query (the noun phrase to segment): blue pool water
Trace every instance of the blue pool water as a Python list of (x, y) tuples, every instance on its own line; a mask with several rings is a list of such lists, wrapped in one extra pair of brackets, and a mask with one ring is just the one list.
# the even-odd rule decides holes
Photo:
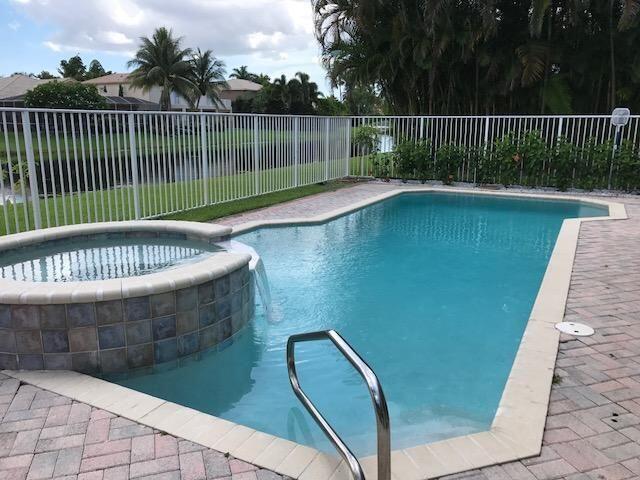
[(60, 242), (50, 242), (7, 251), (0, 254), (0, 277), (21, 281), (36, 282), (67, 282), (101, 280), (146, 275), (200, 260), (221, 251), (221, 247), (198, 241), (174, 238), (154, 238), (80, 239), (70, 238)]
[[(411, 194), (393, 198), (319, 226), (296, 226), (261, 229), (235, 238), (253, 247), (262, 256), (271, 286), (274, 319), (270, 323), (259, 311), (251, 326), (234, 338), (233, 344), (200, 360), (175, 369), (121, 381), (121, 384), (249, 426), (319, 448), (330, 449), (323, 435), (298, 402), (288, 382), (285, 360), (285, 342), (290, 334), (332, 328), (342, 334), (379, 375), (389, 404), (394, 449), (489, 428), (563, 218), (605, 215), (604, 209), (572, 203), (447, 194)], [(375, 452), (375, 422), (366, 387), (350, 365), (327, 343), (298, 345), (297, 356), (302, 387), (359, 456)]]

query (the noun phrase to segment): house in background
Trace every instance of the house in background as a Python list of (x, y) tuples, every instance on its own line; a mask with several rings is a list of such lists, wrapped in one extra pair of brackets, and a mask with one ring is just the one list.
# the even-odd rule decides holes
[[(45, 80), (20, 74), (15, 74), (8, 77), (0, 77), (0, 107), (4, 107), (25, 108), (24, 95), (30, 90), (38, 86), (51, 81), (71, 82), (76, 81), (71, 79), (47, 79)], [(109, 109), (116, 110), (134, 111), (141, 110), (159, 110), (158, 104), (139, 98), (116, 95), (104, 95)]]
[(227, 80), (227, 88), (221, 91), (220, 96), (223, 99), (232, 102), (241, 97), (248, 99), (254, 98), (263, 87), (262, 85), (248, 80), (231, 78), (231, 79)]
[[(138, 110), (151, 111), (160, 109), (159, 103), (161, 91), (160, 87), (154, 87), (146, 93), (140, 89), (130, 86), (129, 73), (114, 73), (86, 81), (84, 83), (96, 86), (99, 93), (105, 97), (109, 109), (134, 111)], [(203, 96), (200, 101), (199, 109), (203, 111), (232, 112), (232, 102), (239, 98), (253, 98), (263, 88), (260, 84), (246, 80), (238, 79), (228, 79), (226, 88), (220, 91), (221, 104), (216, 104), (208, 98)], [(7, 107), (24, 107), (24, 94), (37, 86), (50, 81), (75, 81), (67, 79), (58, 79), (44, 80), (20, 74), (16, 74), (8, 77), (0, 77), (0, 106)], [(172, 110), (187, 110), (189, 106), (187, 100), (175, 93), (171, 93)]]
[[(157, 86), (145, 92), (138, 88), (131, 86), (128, 73), (115, 73), (85, 81), (84, 83), (95, 85), (100, 93), (106, 97), (127, 97), (136, 98), (154, 104), (158, 108), (161, 92), (161, 88)], [(245, 80), (229, 79), (227, 88), (220, 91), (221, 104), (216, 104), (203, 95), (198, 106), (201, 111), (232, 112), (232, 101), (241, 96), (248, 95), (254, 96), (263, 87), (256, 83)], [(189, 104), (185, 98), (173, 92), (171, 98), (171, 105), (173, 110), (185, 110), (189, 108)]]
[(44, 80), (20, 74), (15, 74), (7, 77), (0, 77), (0, 106), (5, 107), (14, 107), (19, 108), (24, 106), (23, 96), (27, 91), (32, 89), (39, 85), (49, 82), (50, 80)]

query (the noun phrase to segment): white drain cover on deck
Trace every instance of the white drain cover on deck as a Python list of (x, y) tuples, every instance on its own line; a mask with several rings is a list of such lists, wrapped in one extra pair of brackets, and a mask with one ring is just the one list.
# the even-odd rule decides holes
[(563, 322), (555, 324), (555, 328), (564, 333), (577, 336), (590, 336), (594, 334), (594, 329), (590, 326), (579, 323), (571, 322)]

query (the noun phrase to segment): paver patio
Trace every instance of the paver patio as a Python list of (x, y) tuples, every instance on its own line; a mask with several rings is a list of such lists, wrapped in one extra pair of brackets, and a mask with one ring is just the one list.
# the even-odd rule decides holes
[[(566, 320), (586, 323), (597, 329), (594, 337), (562, 337), (556, 366), (557, 382), (553, 385), (541, 455), (534, 458), (456, 475), (448, 478), (539, 480), (563, 478), (574, 480), (588, 479), (617, 480), (640, 477), (640, 255), (640, 199), (631, 196), (612, 199), (626, 205), (629, 219), (582, 224), (565, 316)], [(0, 479), (43, 479), (47, 478), (110, 479), (128, 478), (189, 479), (223, 478), (236, 480), (279, 479), (283, 477), (189, 442), (164, 434), (109, 413), (0, 375)], [(256, 219), (313, 216), (394, 188), (387, 184), (363, 184), (217, 221), (233, 225)]]

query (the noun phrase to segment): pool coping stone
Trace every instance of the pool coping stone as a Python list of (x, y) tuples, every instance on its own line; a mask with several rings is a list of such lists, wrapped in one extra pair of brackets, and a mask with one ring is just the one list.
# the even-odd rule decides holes
[[(233, 228), (232, 236), (262, 227), (320, 224), (398, 195), (414, 192), (458, 193), (562, 201), (571, 201), (608, 207), (609, 216), (564, 219), (546, 270), (490, 430), (392, 451), (392, 478), (399, 480), (421, 480), (536, 456), (540, 453), (560, 335), (553, 325), (563, 320), (581, 222), (619, 220), (628, 219), (624, 204), (596, 198), (511, 192), (486, 191), (407, 185), (314, 217), (245, 222)], [(346, 464), (338, 457), (186, 407), (83, 374), (69, 371), (2, 371), (6, 374), (37, 386), (111, 412), (140, 423), (216, 450), (229, 453), (235, 457), (285, 475), (303, 480), (326, 478), (338, 480), (350, 478)], [(368, 480), (377, 478), (377, 465), (375, 455), (360, 460)]]

